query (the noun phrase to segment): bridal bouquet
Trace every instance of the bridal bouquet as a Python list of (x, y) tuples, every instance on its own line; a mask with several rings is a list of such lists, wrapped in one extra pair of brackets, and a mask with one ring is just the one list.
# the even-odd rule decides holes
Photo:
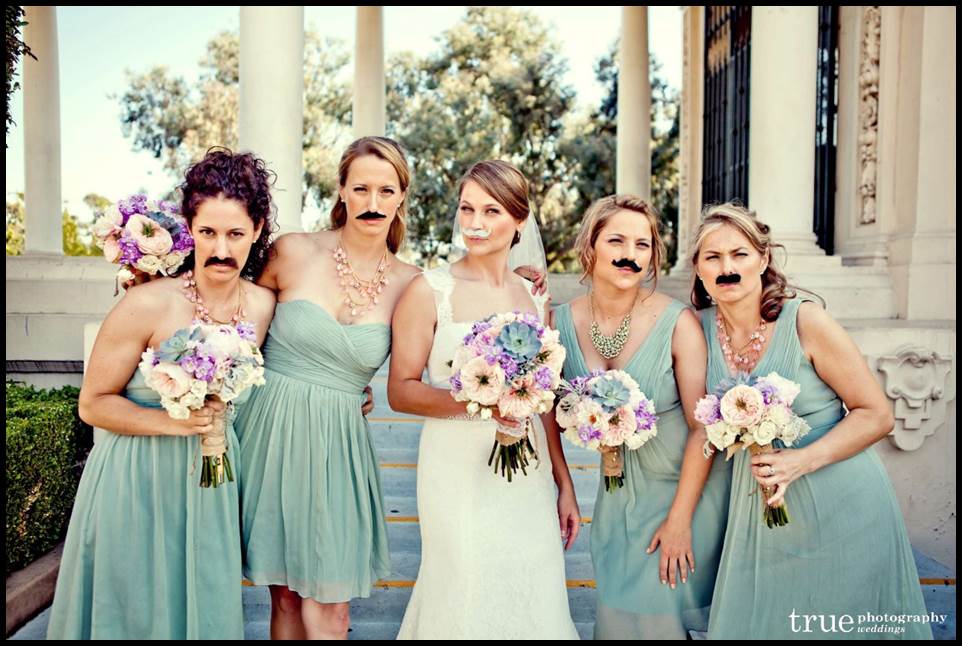
[(658, 433), (654, 405), (640, 389), (639, 385), (628, 373), (618, 370), (597, 370), (586, 376), (576, 378), (561, 385), (566, 393), (559, 402), (556, 411), (556, 419), (566, 438), (577, 446), (600, 451), (603, 457), (603, 470), (606, 492), (622, 487), (624, 483), (622, 446), (626, 450), (636, 450)]
[(458, 401), (468, 402), (467, 413), (489, 420), (495, 408), (504, 419), (524, 420), (519, 430), (499, 424), (488, 463), (510, 481), (519, 469), (526, 475), (530, 457), (538, 458), (528, 436), (531, 415), (549, 411), (553, 403), (565, 357), (565, 348), (560, 344), (558, 332), (543, 325), (536, 314), (516, 312), (497, 314), (475, 323), (450, 362), (454, 372), (450, 378), (452, 396)]
[[(766, 376), (758, 378), (743, 375), (721, 382), (715, 394), (706, 396), (698, 402), (694, 413), (696, 420), (705, 425), (708, 438), (705, 445), (706, 458), (716, 449), (726, 451), (728, 460), (740, 449), (747, 449), (753, 456), (774, 451), (773, 444), (776, 440), (789, 447), (810, 430), (809, 425), (792, 411), (791, 406), (800, 391), (800, 385), (773, 372)], [(764, 497), (763, 520), (769, 528), (787, 525), (790, 521), (785, 502), (770, 507), (766, 502), (775, 492), (771, 487), (761, 487)]]
[[(250, 387), (265, 384), (263, 358), (257, 345), (253, 324), (242, 323), (237, 326), (196, 324), (189, 328), (179, 330), (156, 349), (148, 348), (143, 354), (139, 368), (148, 386), (161, 396), (161, 405), (173, 419), (188, 419), (191, 410), (201, 409), (207, 399), (216, 399), (229, 404)], [(225, 474), (229, 481), (233, 481), (233, 472), (227, 452), (225, 411), (215, 417), (212, 431), (201, 437), (202, 471), (200, 487), (215, 487), (224, 482)]]

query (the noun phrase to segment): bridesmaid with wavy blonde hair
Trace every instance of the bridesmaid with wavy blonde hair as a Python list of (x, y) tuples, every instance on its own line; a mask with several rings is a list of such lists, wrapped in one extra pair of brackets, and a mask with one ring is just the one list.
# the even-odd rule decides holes
[[(901, 512), (887, 474), (872, 445), (889, 434), (894, 422), (888, 401), (851, 336), (817, 303), (800, 299), (773, 259), (774, 241), (769, 227), (744, 208), (730, 203), (708, 208), (692, 245), (691, 261), (694, 269), (692, 299), (700, 314), (709, 346), (708, 387), (713, 390), (740, 372), (760, 377), (772, 373), (801, 385), (791, 409), (812, 428), (789, 449), (776, 440), (774, 452), (754, 455), (742, 450), (735, 455), (727, 530), (715, 589), (708, 637), (712, 639), (886, 638), (932, 639), (930, 625), (917, 621), (893, 622), (866, 617), (926, 616), (917, 570)], [(762, 504), (787, 503), (791, 521), (785, 526), (770, 528), (762, 521)], [(845, 614), (853, 619), (846, 630), (826, 629), (826, 621), (811, 621), (811, 617), (830, 617), (831, 625)], [(762, 488), (775, 492), (767, 500)]]
[(625, 485), (608, 492), (601, 477), (591, 527), (591, 555), (598, 587), (595, 639), (685, 639), (691, 630), (706, 630), (727, 513), (731, 469), (723, 460), (705, 461), (702, 450), (707, 434), (693, 416), (695, 404), (705, 393), (706, 345), (696, 317), (684, 304), (656, 290), (664, 252), (654, 207), (636, 196), (621, 194), (598, 199), (585, 213), (576, 245), (585, 279), (590, 279), (589, 293), (555, 309), (554, 322), (568, 351), (563, 373), (568, 380), (598, 370), (622, 370), (631, 375), (654, 404), (657, 416), (657, 435), (635, 451), (607, 450), (602, 458), (603, 469), (614, 460), (621, 460)]

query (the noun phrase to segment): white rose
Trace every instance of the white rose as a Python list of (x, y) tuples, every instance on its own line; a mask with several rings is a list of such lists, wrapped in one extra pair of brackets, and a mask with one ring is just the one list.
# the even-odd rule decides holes
[(190, 409), (182, 403), (176, 402), (172, 400), (168, 400), (163, 405), (169, 416), (173, 419), (182, 420), (190, 418)]
[(213, 350), (216, 355), (223, 360), (234, 356), (240, 353), (240, 346), (245, 343), (233, 327), (228, 325), (219, 326), (207, 337), (206, 342)]
[(162, 271), (164, 267), (163, 261), (156, 256), (150, 255), (143, 255), (135, 264), (135, 268), (140, 270), (150, 275), (154, 275)]
[(122, 215), (116, 206), (111, 206), (103, 212), (103, 214), (96, 219), (91, 230), (94, 236), (102, 240), (122, 230), (121, 226), (123, 221)]
[(189, 393), (180, 398), (180, 403), (188, 408), (195, 410), (200, 409), (204, 404), (206, 396), (200, 397), (192, 393)]
[(138, 367), (140, 372), (145, 380), (149, 377), (153, 369), (153, 359), (156, 352), (151, 348), (147, 348), (142, 354), (141, 362)]
[(204, 399), (208, 393), (208, 386), (207, 382), (200, 380), (194, 380), (191, 385), (190, 390), (191, 394), (196, 398)]
[(714, 424), (707, 425), (705, 428), (709, 442), (720, 450), (724, 450), (730, 444), (726, 441), (729, 436), (729, 427), (725, 422), (721, 421)]
[(117, 273), (117, 278), (121, 285), (134, 278), (134, 274), (130, 270), (123, 266)]
[(544, 345), (559, 344), (560, 346), (560, 335), (559, 331), (551, 328), (546, 328), (541, 340)]
[(163, 260), (165, 268), (168, 272), (172, 271), (179, 267), (183, 262), (186, 256), (181, 253), (169, 253)]
[(790, 425), (793, 415), (785, 406), (775, 404), (769, 408), (766, 415), (766, 419), (774, 424), (780, 429), (783, 429), (789, 425)]
[(789, 447), (798, 439), (798, 428), (793, 424), (789, 424), (781, 429), (779, 437), (784, 444)]
[(554, 342), (543, 345), (542, 352), (547, 352), (547, 356), (543, 364), (550, 368), (554, 374), (559, 374), (562, 372), (564, 363), (566, 356), (566, 350), (563, 345)]
[(773, 372), (762, 378), (774, 387), (778, 394), (779, 399), (790, 407), (800, 392), (800, 385), (797, 383), (782, 377), (775, 372)]
[(764, 420), (758, 424), (754, 431), (754, 435), (756, 442), (760, 445), (767, 445), (771, 443), (778, 434), (779, 428), (774, 423)]
[(723, 441), (726, 446), (730, 446), (734, 444), (738, 439), (738, 432), (736, 428), (726, 425), (727, 428), (723, 437)]

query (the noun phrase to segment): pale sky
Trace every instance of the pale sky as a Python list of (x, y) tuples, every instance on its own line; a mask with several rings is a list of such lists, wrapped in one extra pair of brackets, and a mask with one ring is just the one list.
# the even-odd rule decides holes
[[(62, 185), (63, 197), (71, 212), (84, 217), (90, 215), (81, 198), (88, 193), (98, 193), (115, 200), (143, 189), (153, 196), (166, 192), (175, 181), (149, 153), (133, 151), (130, 141), (121, 136), (118, 101), (109, 97), (125, 90), (125, 69), (140, 73), (155, 65), (166, 65), (172, 73), (190, 81), (198, 76), (198, 65), (209, 39), (221, 31), (239, 29), (239, 7), (91, 7), (61, 6), (57, 8), (60, 64)], [(595, 106), (601, 99), (605, 90), (595, 81), (593, 67), (606, 52), (620, 30), (621, 7), (528, 7), (553, 29), (569, 65), (566, 81), (575, 88), (580, 106)], [(436, 37), (463, 17), (465, 6), (455, 7), (385, 7), (384, 14), (386, 56), (406, 50), (423, 55), (436, 49)], [(664, 77), (674, 88), (681, 88), (682, 60), (682, 21), (678, 6), (649, 8), (649, 48), (662, 64)], [(341, 38), (353, 50), (355, 7), (306, 7), (304, 22), (322, 36)], [(6, 194), (24, 191), (23, 164), (22, 95), (17, 91), (10, 106), (16, 125), (7, 137), (6, 166)]]

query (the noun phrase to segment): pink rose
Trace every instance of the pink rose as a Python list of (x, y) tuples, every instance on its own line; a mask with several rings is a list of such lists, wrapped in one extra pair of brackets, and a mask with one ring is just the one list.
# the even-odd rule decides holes
[(163, 398), (174, 399), (183, 395), (190, 391), (191, 377), (179, 365), (171, 363), (160, 363), (152, 369), (146, 380), (147, 386), (157, 392)]
[(125, 227), (132, 237), (136, 241), (141, 252), (148, 255), (161, 256), (172, 249), (173, 242), (169, 232), (148, 217), (138, 214), (131, 216)]
[(765, 410), (763, 396), (758, 390), (746, 385), (737, 385), (728, 391), (721, 399), (721, 410), (724, 420), (734, 426), (741, 428), (750, 428), (760, 421)]
[(119, 260), (121, 253), (121, 249), (118, 240), (115, 236), (110, 236), (105, 239), (103, 243), (103, 253), (106, 260), (111, 263), (115, 263)]

